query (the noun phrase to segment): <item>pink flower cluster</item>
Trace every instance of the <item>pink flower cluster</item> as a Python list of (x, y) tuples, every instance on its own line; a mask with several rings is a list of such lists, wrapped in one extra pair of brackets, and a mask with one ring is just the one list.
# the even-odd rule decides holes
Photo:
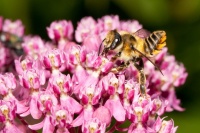
[[(24, 27), (19, 19), (14, 22), (0, 17), (0, 30), (11, 33), (23, 38), (22, 44), (24, 55), (20, 57), (12, 56), (14, 54), (1, 42), (0, 53), (1, 51), (0, 65), (2, 74), (0, 74), (0, 130), (4, 133), (36, 132), (41, 128), (43, 133), (73, 133), (77, 132), (90, 133), (110, 133), (118, 131), (131, 133), (135, 132), (142, 133), (174, 133), (177, 129), (172, 119), (166, 120), (162, 116), (165, 112), (169, 112), (175, 110), (181, 111), (184, 109), (180, 107), (180, 100), (176, 98), (175, 88), (183, 84), (187, 77), (187, 73), (183, 65), (175, 60), (174, 56), (168, 54), (166, 48), (154, 58), (155, 62), (163, 72), (164, 76), (148, 61), (144, 59), (145, 65), (145, 72), (147, 79), (146, 87), (147, 89), (147, 97), (143, 97), (140, 93), (139, 83), (137, 77), (138, 73), (135, 68), (131, 65), (123, 72), (115, 74), (109, 71), (113, 68), (113, 63), (103, 56), (98, 56), (98, 50), (101, 43), (108, 31), (114, 29), (134, 32), (143, 27), (137, 20), (120, 21), (118, 16), (104, 16), (96, 21), (91, 17), (86, 17), (81, 19), (75, 31), (71, 21), (62, 20), (52, 22), (46, 30), (51, 41), (45, 41), (38, 36), (28, 36), (24, 35)], [(13, 57), (14, 61), (7, 62), (9, 57)], [(7, 69), (13, 63), (15, 67)], [(120, 126), (127, 122), (125, 127)]]

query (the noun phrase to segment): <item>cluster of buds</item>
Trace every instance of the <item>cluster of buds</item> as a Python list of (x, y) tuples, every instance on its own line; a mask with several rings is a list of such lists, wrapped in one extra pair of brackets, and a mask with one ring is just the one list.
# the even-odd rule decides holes
[[(28, 132), (36, 132), (41, 129), (43, 133), (51, 133), (55, 132), (60, 133), (74, 133), (78, 132), (89, 133), (110, 133), (118, 131), (132, 133), (132, 132), (145, 133), (174, 133), (177, 129), (172, 119), (166, 120), (161, 116), (166, 112), (170, 112), (174, 110), (182, 111), (184, 109), (180, 107), (180, 100), (176, 98), (175, 88), (183, 84), (187, 77), (187, 73), (183, 65), (175, 60), (175, 56), (167, 54), (167, 48), (164, 48), (155, 58), (155, 62), (163, 72), (164, 76), (158, 71), (154, 67), (149, 61), (144, 59), (145, 68), (144, 68), (147, 79), (146, 83), (147, 93), (147, 97), (143, 97), (140, 93), (140, 85), (138, 81), (138, 71), (131, 65), (122, 73), (111, 73), (114, 64), (108, 58), (98, 55), (98, 49), (107, 32), (114, 29), (127, 31), (133, 33), (142, 28), (141, 24), (135, 20), (121, 21), (118, 16), (104, 16), (96, 21), (91, 17), (86, 17), (80, 20), (75, 31), (71, 21), (62, 20), (52, 22), (47, 31), (50, 41), (45, 41), (38, 36), (31, 36), (24, 35), (24, 27), (19, 19), (14, 22), (0, 17), (0, 33), (8, 32), (17, 36), (23, 40), (22, 47), (24, 54), (20, 57), (14, 54), (6, 45), (6, 43), (1, 41), (1, 46), (0, 51), (1, 55), (0, 64), (1, 69), (0, 80), (0, 131), (8, 133), (15, 132), (19, 133)], [(15, 67), (7, 69), (8, 64)]]

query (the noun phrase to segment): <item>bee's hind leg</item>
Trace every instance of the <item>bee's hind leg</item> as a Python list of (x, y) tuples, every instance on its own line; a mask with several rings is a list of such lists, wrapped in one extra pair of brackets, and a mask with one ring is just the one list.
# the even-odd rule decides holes
[(140, 89), (141, 94), (146, 96), (146, 86), (145, 88), (146, 78), (144, 72), (144, 64), (142, 59), (139, 59), (138, 64), (135, 62), (134, 61), (134, 66), (135, 66), (139, 73), (139, 77)]

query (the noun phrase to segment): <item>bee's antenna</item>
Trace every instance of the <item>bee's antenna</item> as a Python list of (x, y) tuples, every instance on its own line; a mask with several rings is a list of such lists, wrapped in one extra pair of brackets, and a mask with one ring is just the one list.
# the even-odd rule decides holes
[(163, 76), (164, 76), (164, 75), (159, 67), (150, 59), (144, 54), (140, 51), (134, 47), (133, 46), (134, 50), (135, 50), (143, 56), (153, 64), (156, 68), (157, 69), (160, 71)]
[(102, 45), (105, 40), (105, 39), (101, 42), (98, 52), (98, 56), (99, 56), (101, 48)]

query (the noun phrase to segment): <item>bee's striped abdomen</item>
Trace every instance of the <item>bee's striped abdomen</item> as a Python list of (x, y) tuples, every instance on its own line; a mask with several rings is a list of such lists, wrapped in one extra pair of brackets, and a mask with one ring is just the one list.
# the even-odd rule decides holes
[(155, 50), (157, 54), (157, 51), (161, 49), (161, 48), (165, 46), (166, 34), (164, 31), (156, 31), (154, 32), (153, 33), (148, 36), (150, 37), (145, 38), (145, 51), (151, 55), (153, 55), (155, 52)]

